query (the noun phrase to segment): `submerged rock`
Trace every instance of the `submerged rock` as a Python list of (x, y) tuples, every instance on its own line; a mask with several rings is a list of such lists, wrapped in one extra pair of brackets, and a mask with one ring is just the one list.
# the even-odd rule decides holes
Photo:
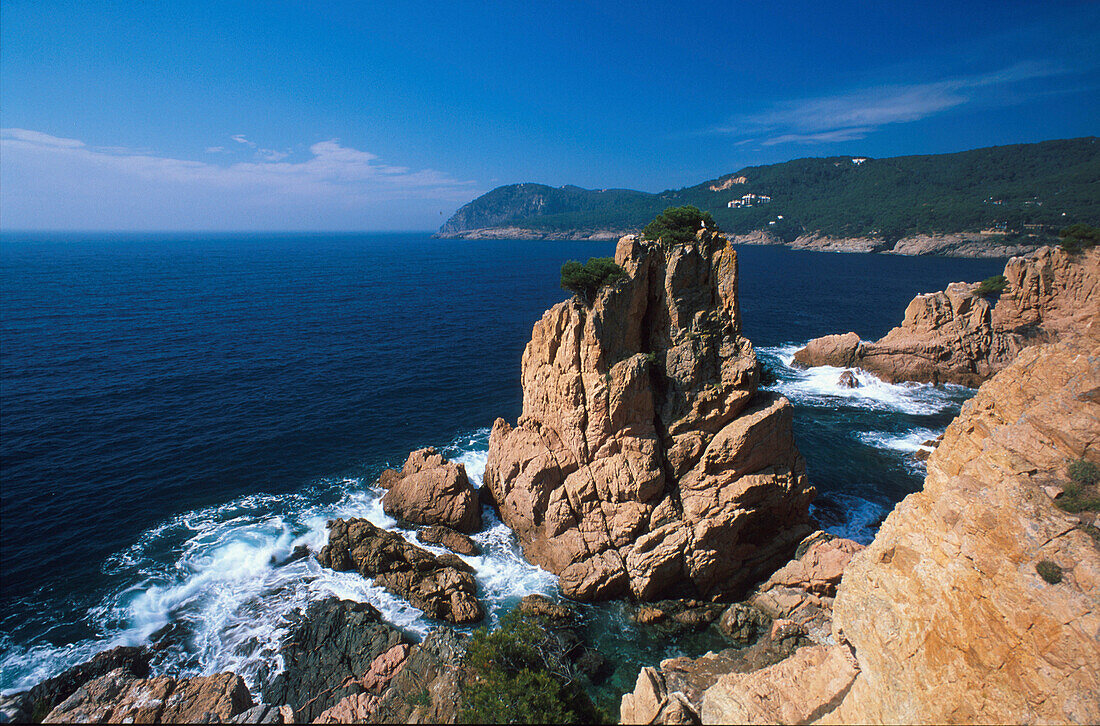
[(439, 545), (459, 554), (470, 556), (476, 556), (481, 554), (481, 548), (469, 537), (448, 527), (437, 525), (419, 530), (417, 534), (419, 540), (424, 543)]
[(591, 309), (573, 300), (554, 305), (535, 326), (523, 357), (523, 413), (515, 427), (498, 418), (492, 430), (485, 479), (504, 521), (517, 534), (527, 559), (557, 574), (564, 595), (579, 600), (602, 600), (627, 594), (650, 601), (665, 593), (713, 597), (732, 596), (785, 560), (809, 530), (807, 506), (813, 494), (791, 433), (791, 408), (785, 398), (758, 391), (760, 368), (750, 343), (742, 336), (737, 297), (736, 254), (724, 238), (703, 229), (693, 243), (666, 245), (628, 236), (621, 239), (615, 256), (627, 276), (601, 291)]
[(411, 452), (401, 472), (386, 470), (380, 478), (380, 484), (389, 491), (382, 498), (383, 511), (401, 520), (420, 525), (442, 525), (467, 534), (478, 531), (481, 527), (480, 507), (477, 493), (469, 482), (464, 466), (448, 461), (432, 447)]
[(838, 385), (842, 387), (852, 389), (860, 387), (860, 383), (853, 372), (850, 370), (846, 370), (840, 374), (838, 381)]
[(373, 578), (375, 583), (424, 611), (427, 616), (455, 623), (467, 623), (480, 621), (485, 613), (476, 597), (477, 584), (472, 568), (455, 555), (436, 556), (410, 543), (400, 535), (378, 528), (366, 519), (338, 519), (329, 523), (329, 541), (317, 556), (320, 565), (341, 571), (356, 571), (364, 577)]

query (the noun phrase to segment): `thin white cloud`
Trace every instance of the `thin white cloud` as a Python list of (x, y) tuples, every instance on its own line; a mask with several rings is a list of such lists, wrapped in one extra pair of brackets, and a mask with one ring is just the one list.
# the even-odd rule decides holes
[(256, 144), (249, 140), (242, 134), (237, 134), (230, 137), (232, 141), (254, 148), (256, 147)]
[[(856, 127), (808, 134), (785, 134), (767, 139), (761, 142), (761, 146), (769, 146), (786, 143), (814, 144), (823, 143), (834, 143), (862, 139), (874, 129), (870, 127)], [(746, 142), (737, 142), (741, 144)]]
[(213, 146), (205, 148), (205, 153), (228, 153), (225, 147), (221, 146)]
[[(162, 228), (342, 228), (424, 228), (437, 225), (439, 216), (478, 194), (475, 184), (432, 169), (417, 170), (383, 163), (377, 155), (342, 145), (337, 139), (313, 143), (306, 158), (288, 162), (288, 152), (257, 150), (257, 160), (224, 164), (167, 157), (143, 152), (88, 147), (83, 142), (24, 129), (1, 129), (0, 144), (4, 160), (0, 199), (4, 208), (0, 220), (6, 228)], [(416, 218), (401, 219), (412, 209)]]
[(734, 117), (727, 124), (709, 129), (709, 133), (762, 138), (761, 145), (766, 146), (786, 143), (831, 143), (862, 138), (885, 125), (917, 121), (990, 95), (982, 90), (1065, 73), (1065, 69), (1046, 63), (1022, 63), (1014, 66), (985, 74), (953, 78), (937, 82), (903, 85), (890, 85), (854, 90), (831, 96), (780, 102), (762, 112)]

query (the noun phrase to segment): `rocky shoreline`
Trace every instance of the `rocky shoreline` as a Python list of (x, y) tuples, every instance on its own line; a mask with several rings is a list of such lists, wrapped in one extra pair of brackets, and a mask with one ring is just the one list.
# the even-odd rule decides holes
[[(311, 555), (319, 566), (368, 579), (440, 623), (420, 639), (399, 629), (371, 605), (329, 596), (292, 618), (273, 669), (253, 693), (234, 672), (185, 677), (156, 672), (156, 646), (113, 649), (0, 703), (0, 721), (218, 723), (454, 723), (470, 686), (483, 681), (466, 656), (473, 638), (455, 627), (479, 623), (486, 615), (472, 567), (458, 555), (476, 555), (483, 506), (491, 506), (514, 532), (527, 558), (557, 575), (563, 595), (577, 601), (628, 598), (634, 623), (675, 637), (711, 628), (728, 645), (696, 658), (674, 657), (642, 668), (616, 714), (623, 723), (1098, 722), (1100, 716), (1100, 519), (1090, 507), (1067, 510), (1072, 462), (1100, 463), (1100, 252), (1072, 256), (1049, 248), (1006, 266), (1006, 288), (993, 306), (967, 284), (913, 300), (903, 325), (872, 345), (846, 335), (820, 339), (800, 353), (804, 364), (867, 366), (887, 379), (983, 383), (929, 458), (924, 489), (900, 502), (868, 547), (815, 530), (807, 508), (814, 494), (793, 437), (787, 399), (759, 389), (761, 370), (752, 345), (741, 333), (735, 241), (704, 229), (689, 243), (673, 245), (624, 236), (615, 253), (624, 275), (598, 292), (591, 304), (575, 299), (558, 304), (537, 321), (522, 359), (523, 413), (514, 425), (498, 418), (491, 435), (484, 487), (473, 489), (464, 467), (427, 448), (412, 452), (402, 468), (381, 473), (382, 509), (416, 531), (416, 538), (458, 554), (435, 554), (360, 517), (331, 520), (327, 544)], [(596, 683), (606, 676), (603, 656), (580, 639), (574, 607), (529, 595), (516, 610), (541, 625), (570, 681)]]
[(1011, 258), (1003, 271), (1003, 289), (983, 292), (979, 283), (953, 283), (944, 291), (919, 295), (907, 307), (902, 323), (876, 342), (862, 342), (857, 332), (826, 336), (812, 340), (794, 355), (794, 364), (804, 367), (831, 366), (842, 368), (861, 368), (888, 382), (954, 383), (974, 388), (1011, 363), (1027, 347), (1076, 335), (1100, 315), (1100, 250), (1092, 249), (1075, 255), (1058, 248), (1044, 247), (1025, 258)]
[[(871, 237), (837, 237), (815, 233), (804, 234), (791, 241), (786, 241), (766, 230), (758, 230), (750, 233), (728, 236), (732, 244), (785, 246), (798, 250), (851, 253), (876, 253), (906, 255), (925, 255), (970, 258), (1004, 258), (1026, 255), (1035, 251), (1038, 246), (1005, 242), (999, 236), (972, 232), (942, 233), (910, 235), (893, 242)], [(636, 234), (640, 230), (575, 230), (549, 231), (511, 226), (481, 228), (432, 234), (435, 238), (452, 239), (582, 240), (601, 241), (614, 240), (629, 234)]]

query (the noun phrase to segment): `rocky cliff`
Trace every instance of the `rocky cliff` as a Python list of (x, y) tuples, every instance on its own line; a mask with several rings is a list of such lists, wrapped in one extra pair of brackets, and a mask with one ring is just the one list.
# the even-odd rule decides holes
[(902, 324), (876, 342), (861, 342), (857, 333), (820, 337), (795, 354), (794, 363), (806, 366), (826, 365), (862, 368), (889, 382), (912, 381), (976, 386), (1012, 362), (1024, 347), (1073, 335), (1100, 311), (1100, 250), (1093, 249), (1074, 256), (1056, 248), (1044, 247), (1030, 257), (1009, 259), (1004, 271), (1007, 285), (994, 304), (978, 293), (978, 284), (953, 283), (944, 291), (919, 295), (907, 307)]
[(669, 590), (715, 597), (733, 594), (782, 563), (809, 529), (807, 507), (813, 492), (791, 435), (791, 408), (786, 399), (757, 390), (760, 371), (751, 343), (741, 335), (736, 254), (723, 236), (704, 231), (690, 244), (669, 246), (629, 236), (620, 239), (615, 256), (627, 276), (602, 290), (591, 309), (574, 299), (554, 306), (535, 325), (522, 359), (523, 413), (515, 427), (498, 418), (492, 430), (485, 478), (506, 524), (516, 531), (528, 559), (559, 575), (563, 593), (586, 601), (628, 594), (647, 600)]
[(703, 723), (1043, 723), (1100, 723), (1100, 539), (1094, 510), (1070, 514), (1057, 506), (1071, 460), (1100, 461), (1100, 323), (1095, 318), (1073, 338), (1024, 350), (1014, 362), (986, 383), (947, 430), (943, 442), (930, 457), (924, 490), (905, 498), (885, 521), (871, 546), (851, 557), (836, 593), (831, 636), (755, 673), (729, 671), (716, 677), (701, 697), (699, 712)]

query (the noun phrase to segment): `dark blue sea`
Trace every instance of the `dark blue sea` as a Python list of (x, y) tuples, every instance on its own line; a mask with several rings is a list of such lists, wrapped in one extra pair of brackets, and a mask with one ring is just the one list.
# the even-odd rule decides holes
[[(371, 602), (403, 629), (424, 634), (434, 623), (352, 573), (324, 571), (309, 559), (281, 565), (296, 545), (323, 545), (327, 518), (355, 515), (397, 527), (381, 510), (374, 479), (384, 467), (400, 465), (410, 449), (433, 444), (464, 463), (479, 485), (490, 427), (497, 416), (515, 420), (521, 409), (520, 357), (534, 321), (566, 295), (557, 284), (562, 261), (613, 254), (614, 243), (435, 240), (424, 234), (334, 235), (3, 235), (0, 244), (0, 690), (23, 689), (110, 646), (145, 642), (170, 625), (177, 644), (163, 652), (158, 669), (183, 673), (240, 672), (253, 687), (271, 674), (288, 614), (327, 594)], [(871, 340), (899, 323), (909, 299), (957, 280), (979, 280), (1001, 271), (1004, 261), (800, 252), (771, 247), (740, 247), (739, 252), (744, 330), (778, 379), (774, 386), (794, 402), (797, 440), (820, 494), (814, 512), (829, 530), (867, 541), (892, 505), (920, 486), (924, 472), (911, 454), (945, 427), (972, 392), (965, 388), (883, 384), (868, 376), (855, 391), (836, 386), (837, 369), (797, 372), (787, 366), (793, 351), (812, 336), (852, 330)], [(494, 617), (524, 594), (555, 591), (555, 578), (523, 561), (508, 530), (493, 519), (478, 538), (487, 552), (471, 559)], [(624, 666), (622, 677), (632, 685), (638, 668)], [(614, 605), (593, 617), (614, 618)]]

